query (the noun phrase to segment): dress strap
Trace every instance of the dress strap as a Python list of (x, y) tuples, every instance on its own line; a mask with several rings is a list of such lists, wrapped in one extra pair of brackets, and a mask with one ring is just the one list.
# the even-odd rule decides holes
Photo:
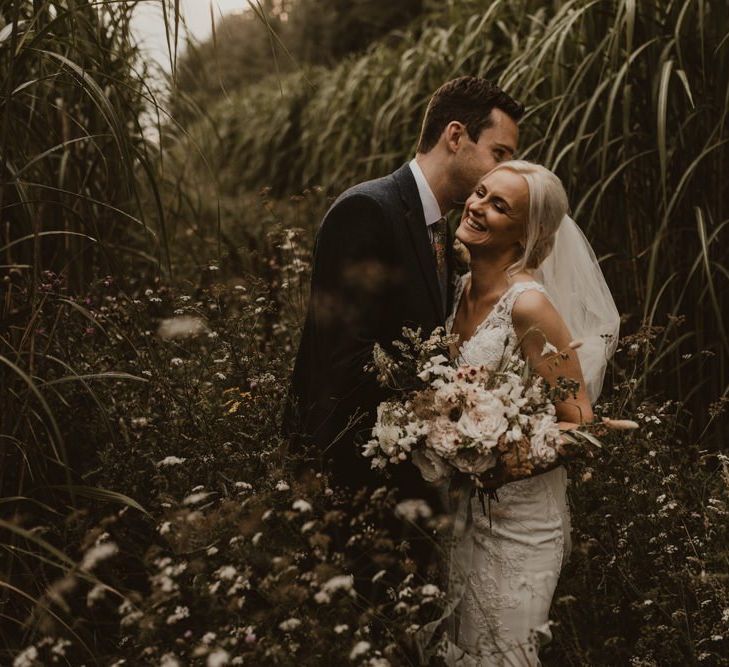
[(516, 299), (523, 293), (530, 290), (536, 290), (548, 296), (547, 292), (543, 285), (537, 281), (517, 282), (509, 288), (501, 304), (505, 314), (510, 316)]

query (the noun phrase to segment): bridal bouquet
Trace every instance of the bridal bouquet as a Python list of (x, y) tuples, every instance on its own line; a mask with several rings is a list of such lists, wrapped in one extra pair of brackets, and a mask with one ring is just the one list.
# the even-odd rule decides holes
[[(393, 343), (400, 353), (397, 358), (377, 345), (369, 370), (377, 372), (379, 383), (396, 391), (395, 398), (380, 403), (370, 440), (363, 446), (363, 456), (372, 457), (372, 467), (381, 469), (409, 460), (417, 466), (426, 481), (436, 483), (446, 480), (457, 471), (472, 478), (478, 488), (482, 487), (481, 475), (498, 466), (512, 478), (527, 477), (534, 468), (554, 462), (561, 451), (563, 440), (585, 439), (599, 446), (595, 437), (582, 429), (563, 432), (558, 428), (554, 403), (575, 392), (578, 384), (565, 379), (558, 387), (548, 387), (541, 376), (534, 372), (518, 353), (504, 355), (498, 368), (490, 370), (482, 366), (457, 366), (446, 357), (448, 345), (458, 340), (456, 335), (445, 335), (439, 328), (425, 341), (420, 340), (420, 332), (404, 328), (404, 340)], [(562, 355), (548, 343), (544, 348), (545, 363), (558, 363)]]

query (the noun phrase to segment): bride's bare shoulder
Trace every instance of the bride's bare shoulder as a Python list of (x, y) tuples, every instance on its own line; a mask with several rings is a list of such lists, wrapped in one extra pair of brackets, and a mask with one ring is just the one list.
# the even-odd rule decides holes
[[(520, 324), (528, 326), (540, 322), (555, 320), (562, 320), (546, 293), (539, 289), (534, 289), (526, 289), (520, 292), (513, 303), (512, 310), (512, 318), (516, 326)], [(535, 282), (532, 277), (530, 280), (518, 281), (523, 283), (528, 282)]]

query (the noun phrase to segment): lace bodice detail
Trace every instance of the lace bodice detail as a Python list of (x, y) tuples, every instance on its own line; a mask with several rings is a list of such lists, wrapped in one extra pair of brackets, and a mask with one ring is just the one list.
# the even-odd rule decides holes
[[(496, 368), (503, 356), (512, 354), (517, 344), (517, 336), (514, 329), (511, 315), (513, 306), (518, 296), (528, 290), (534, 289), (548, 295), (542, 283), (534, 281), (527, 281), (513, 284), (505, 291), (489, 313), (477, 327), (473, 335), (459, 348), (458, 365), (483, 365), (489, 368)], [(469, 273), (462, 276), (456, 286), (453, 309), (445, 324), (447, 333), (451, 333), (454, 320), (466, 282), (471, 277)]]

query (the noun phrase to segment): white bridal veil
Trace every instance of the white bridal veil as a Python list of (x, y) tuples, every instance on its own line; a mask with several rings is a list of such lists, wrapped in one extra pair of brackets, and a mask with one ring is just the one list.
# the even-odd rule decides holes
[(553, 249), (536, 272), (536, 276), (543, 284), (551, 300), (567, 325), (574, 340), (580, 340), (583, 344), (577, 351), (590, 401), (594, 403), (601, 391), (608, 360), (614, 353), (617, 345), (620, 319), (618, 311), (594, 252), (583, 233), (571, 217), (565, 216), (558, 228)]

